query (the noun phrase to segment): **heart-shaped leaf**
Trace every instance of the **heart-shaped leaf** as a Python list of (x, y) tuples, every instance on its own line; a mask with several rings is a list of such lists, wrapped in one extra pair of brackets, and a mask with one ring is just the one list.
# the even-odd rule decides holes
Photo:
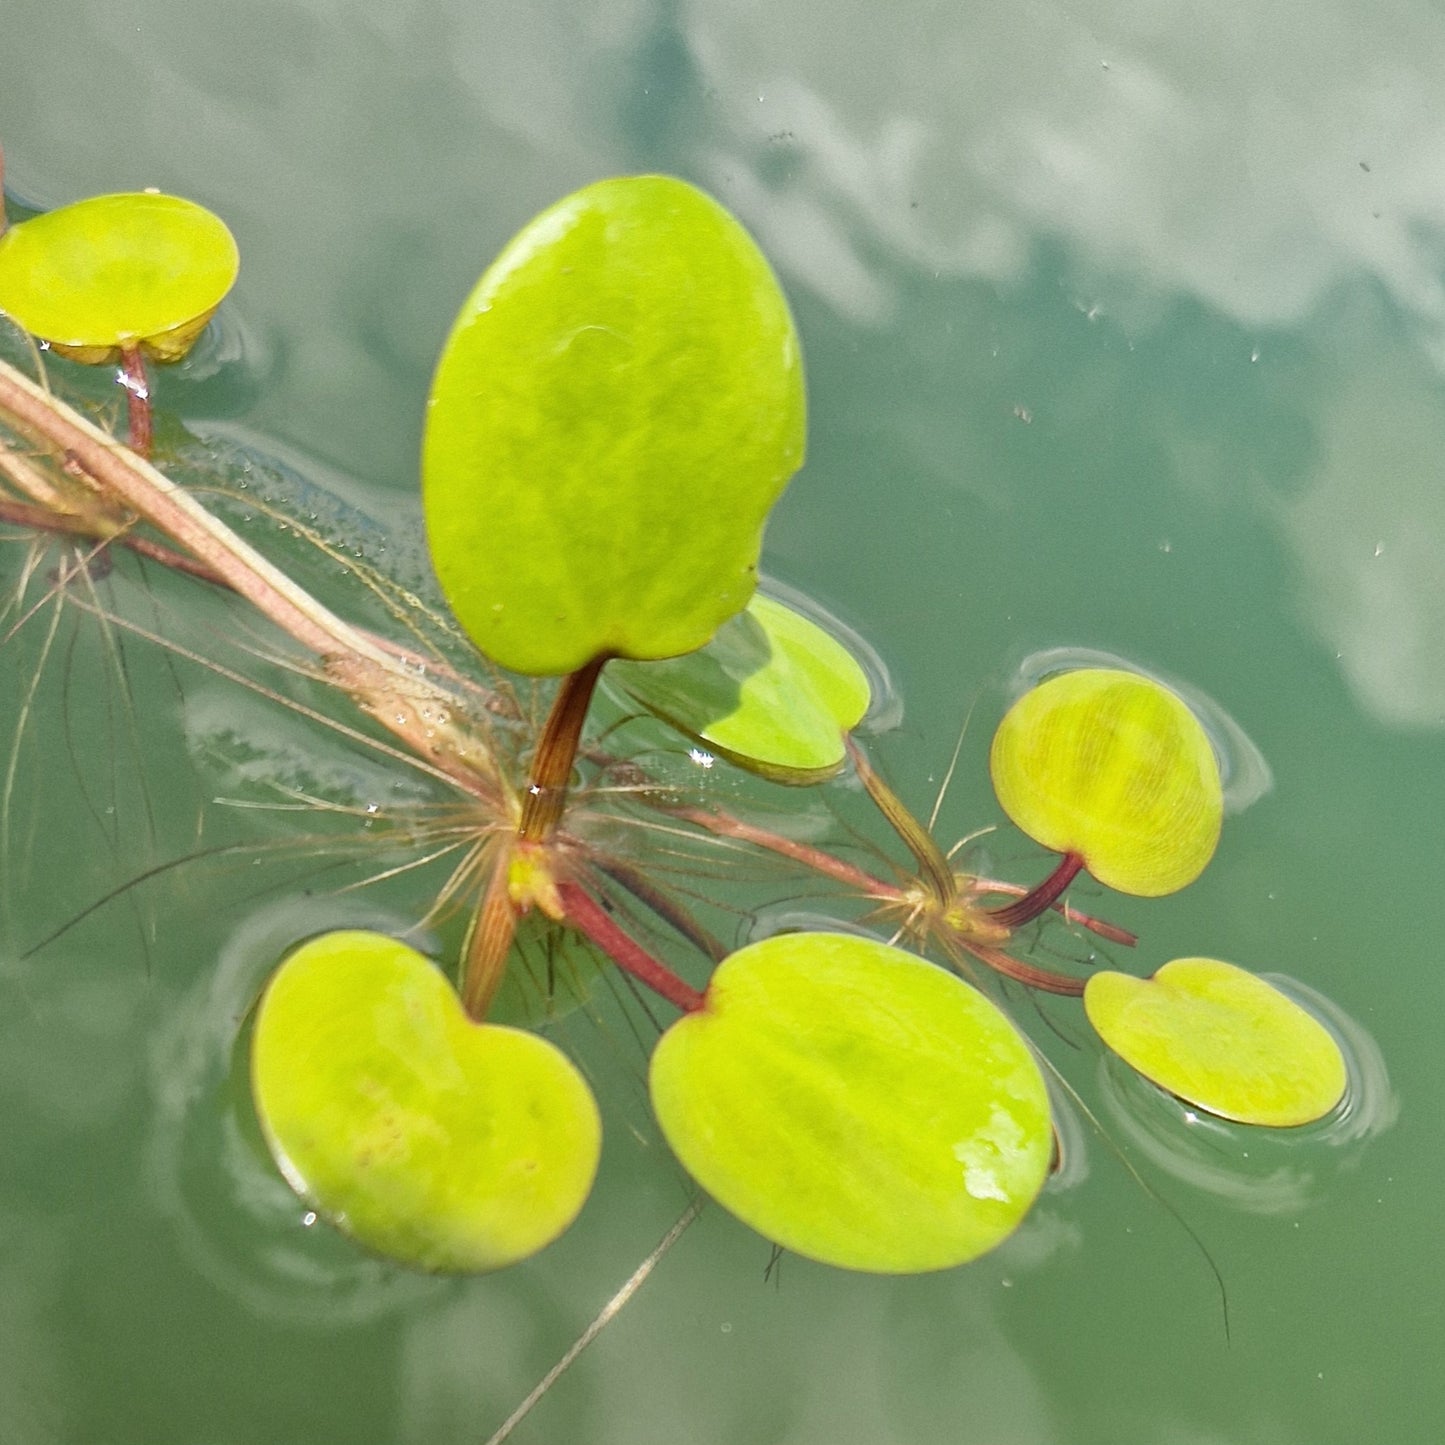
[(499, 1268), (537, 1252), (570, 1225), (590, 1190), (600, 1151), (600, 1123), (593, 1096), (574, 1066), (551, 1044), (528, 1032), (469, 1021), (444, 976), (422, 955), (393, 939), (364, 931), (340, 931), (314, 939), (291, 954), (269, 983), (257, 1016), (252, 1053), (252, 1089), (261, 1125), (277, 1163), (293, 1187), (360, 1243), (402, 1262), (433, 1270), (476, 1271)]
[(430, 549), (443, 590), (462, 625), (490, 658), (514, 671), (539, 675), (571, 673), (599, 655), (662, 658), (697, 649), (751, 597), (765, 516), (804, 455), (804, 396), (801, 360), (791, 316), (774, 276), (751, 238), (721, 206), (694, 188), (670, 177), (642, 176), (600, 181), (560, 201), (526, 226), (485, 273), (454, 323), (432, 384), (423, 451), (424, 504)]
[(1090, 978), (1083, 996), (1087, 1015), (1104, 1042), (1133, 1068), (1169, 1092), (1213, 1114), (1244, 1123), (1274, 1126), (1301, 1125), (1321, 1118), (1339, 1103), (1347, 1084), (1346, 1065), (1336, 1040), (1315, 1018), (1269, 983), (1232, 964), (1205, 958), (1184, 958), (1167, 963), (1150, 980), (1104, 971)]
[(1188, 706), (1168, 688), (1146, 676), (1116, 669), (1080, 669), (1050, 677), (1019, 699), (1004, 717), (991, 746), (990, 769), (997, 798), (1012, 821), (1034, 840), (1055, 851), (1080, 855), (1094, 877), (1123, 893), (1159, 897), (1193, 882), (1213, 855), (1222, 825), (1223, 799), (1218, 765), (1207, 734)]
[(0, 240), (0, 308), (26, 329), (74, 359), (92, 364), (112, 360), (120, 348), (138, 345), (157, 362), (177, 361), (187, 352), (236, 278), (239, 262), (235, 240), (218, 216), (183, 198), (150, 192), (96, 196), (37, 216), (8, 230)]
[(711, 977), (704, 1008), (674, 1022), (653, 1053), (649, 1084), (660, 1127), (685, 1167), (720, 1202), (766, 1237), (797, 1253), (846, 1268), (894, 1273), (939, 1269), (966, 1262), (1012, 1233), (1034, 1200), (1050, 1166), (1051, 1123), (1044, 1081), (1026, 1042), (994, 1004), (955, 977), (889, 945), (846, 934), (802, 933), (772, 937), (729, 956)]
[(844, 736), (865, 716), (871, 698), (868, 675), (842, 644), (806, 617), (775, 600), (758, 593), (743, 612), (725, 622), (706, 646), (684, 657), (648, 663), (617, 663), (609, 671), (610, 679), (644, 707), (730, 760), (779, 781), (808, 784), (837, 772), (845, 758)]

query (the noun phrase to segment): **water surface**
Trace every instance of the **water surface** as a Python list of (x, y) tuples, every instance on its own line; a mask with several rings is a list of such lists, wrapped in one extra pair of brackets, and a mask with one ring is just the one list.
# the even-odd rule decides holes
[[(1179, 898), (1108, 909), (1143, 935), (1139, 967), (1206, 952), (1297, 980), (1331, 999), (1384, 1058), (1369, 1128), (1257, 1152), (1237, 1131), (1151, 1152), (1148, 1107), (1040, 1029), (1142, 1174), (1206, 1244), (1228, 1290), (1228, 1339), (1215, 1280), (1188, 1234), (1099, 1139), (1086, 1138), (1087, 1177), (1048, 1196), (1013, 1242), (972, 1267), (923, 1280), (856, 1278), (792, 1259), (765, 1285), (766, 1245), (712, 1209), (515, 1439), (813, 1445), (1327, 1445), (1436, 1439), (1445, 1420), (1439, 1353), (1445, 1266), (1436, 1244), (1445, 1106), (1438, 822), (1445, 804), (1445, 289), (1445, 19), (1429, 4), (975, 5), (629, 0), (595, 4), (241, 0), (220, 9), (167, 0), (10, 0), (0, 24), (0, 124), (14, 193), (37, 206), (147, 184), (185, 193), (221, 212), (239, 236), (244, 271), (227, 316), (245, 359), (170, 396), (198, 426), (291, 456), (406, 543), (415, 532), (415, 458), (428, 371), (451, 314), (488, 258), (526, 217), (573, 186), (616, 171), (668, 170), (710, 187), (738, 211), (775, 261), (798, 314), (811, 375), (810, 459), (769, 528), (766, 567), (855, 625), (889, 662), (906, 714), (876, 751), (900, 791), (926, 812), (969, 707), (977, 709), (940, 825), (950, 837), (998, 819), (982, 770), (989, 730), (1024, 659), (1045, 648), (1099, 648), (1188, 683), (1217, 700), (1264, 754), (1274, 790), (1229, 822), (1218, 858)], [(686, 1192), (645, 1121), (635, 1058), (579, 1024), (571, 1039), (603, 1077), (612, 1113), (603, 1179), (577, 1228), (534, 1263), (483, 1281), (422, 1281), (359, 1258), (266, 1179), (229, 1072), (237, 1027), (275, 949), (310, 926), (405, 918), (404, 896), (326, 900), (226, 869), (178, 873), (114, 916), (21, 963), (19, 949), (125, 875), (129, 857), (188, 847), (218, 785), (215, 758), (184, 767), (215, 698), (136, 651), (131, 690), (146, 700), (142, 773), (116, 716), (76, 707), (71, 730), (34, 737), (21, 795), (34, 852), (0, 933), (0, 1435), (21, 1445), (482, 1442), (676, 1217)], [(7, 710), (35, 657), (13, 649), (0, 664)], [(1030, 877), (1038, 856), (1003, 838), (998, 865)], [(99, 760), (76, 786), (75, 738)], [(211, 836), (258, 836), (229, 815)]]

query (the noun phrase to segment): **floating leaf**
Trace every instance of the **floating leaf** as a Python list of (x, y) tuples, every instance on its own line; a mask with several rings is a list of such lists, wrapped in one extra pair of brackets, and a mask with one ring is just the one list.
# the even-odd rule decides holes
[(56, 209), (10, 228), (0, 239), (0, 310), (65, 355), (90, 364), (113, 360), (120, 348), (139, 345), (153, 360), (178, 361), (194, 342), (237, 277), (239, 261), (235, 240), (223, 222), (204, 208), (182, 198), (149, 192), (102, 195)]
[(530, 222), (487, 271), (455, 321), (432, 384), (423, 455), (424, 501), (430, 549), (443, 590), (460, 621), (488, 657), (515, 671), (540, 675), (572, 672), (599, 655), (654, 658), (684, 654), (702, 645), (752, 595), (764, 519), (804, 454), (804, 389), (798, 338), (777, 281), (751, 238), (717, 202), (675, 178), (644, 176), (601, 181), (565, 198)]
[(844, 735), (860, 722), (870, 703), (869, 677), (845, 647), (816, 624), (779, 602), (758, 593), (743, 612), (725, 622), (707, 646), (683, 657), (648, 663), (619, 663), (610, 668), (610, 677), (638, 703), (723, 756), (779, 781), (808, 783), (833, 774), (845, 758)]
[(997, 797), (1011, 820), (1034, 840), (1057, 852), (1079, 854), (1094, 877), (1123, 893), (1161, 897), (1194, 881), (1214, 853), (1222, 824), (1223, 800), (1218, 766), (1207, 734), (1187, 705), (1164, 685), (1139, 674), (1113, 669), (1081, 669), (1050, 677), (1019, 699), (1005, 716), (992, 742), (990, 768)]
[(1262, 979), (1231, 964), (1207, 958), (1184, 958), (1167, 963), (1149, 980), (1109, 971), (1091, 976), (1083, 996), (1087, 1015), (1104, 1042), (1133, 1068), (1169, 1092), (1213, 1114), (1244, 1123), (1274, 1126), (1301, 1125), (1321, 1118), (1338, 1104), (1347, 1085), (1346, 1066), (1338, 1045), (1326, 1028), (1290, 998)]
[(593, 1096), (575, 1068), (553, 1045), (528, 1032), (469, 1021), (444, 976), (422, 955), (393, 939), (364, 931), (341, 931), (318, 937), (291, 954), (272, 979), (260, 1005), (252, 1052), (252, 1087), (260, 1121), (277, 1163), (293, 1187), (360, 1243), (402, 1262), (433, 1270), (476, 1271), (504, 1267), (545, 1247), (572, 1222), (590, 1190), (600, 1151), (600, 1124)]
[(729, 956), (713, 974), (703, 1009), (679, 1019), (660, 1040), (650, 1067), (650, 1090), (661, 1129), (687, 1170), (726, 1207), (771, 1240), (802, 1255), (847, 1268), (894, 1273), (939, 1269), (965, 1262), (993, 1247), (1014, 1230), (1036, 1197), (1050, 1165), (1051, 1127), (1045, 1084), (1027, 1044), (995, 1005), (955, 977), (889, 945), (849, 935), (804, 933), (771, 937)]

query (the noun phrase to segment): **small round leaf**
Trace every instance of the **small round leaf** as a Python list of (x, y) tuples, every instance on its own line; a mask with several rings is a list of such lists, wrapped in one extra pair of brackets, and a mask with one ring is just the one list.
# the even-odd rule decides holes
[(237, 276), (239, 261), (235, 240), (221, 219), (193, 202), (164, 194), (141, 192), (101, 195), (56, 209), (10, 228), (0, 239), (0, 308), (24, 328), (78, 361), (98, 363), (112, 359), (121, 347), (140, 345), (153, 360), (178, 361), (194, 342)]
[(1118, 669), (1082, 669), (1053, 676), (1021, 697), (1006, 714), (991, 744), (990, 769), (997, 798), (1012, 821), (1034, 840), (1057, 852), (1079, 854), (1094, 877), (1123, 893), (1159, 897), (1186, 886), (1201, 873), (1216, 849), (1224, 812), (1219, 768), (1207, 734), (1189, 707), (1174, 693), (1151, 678)]
[(521, 1260), (550, 1243), (574, 1220), (592, 1186), (600, 1150), (600, 1121), (592, 1094), (576, 1069), (553, 1045), (530, 1033), (468, 1020), (445, 977), (422, 955), (389, 937), (360, 930), (318, 936), (291, 954), (270, 981), (260, 1006), (252, 1048), (252, 1088), (260, 1123), (277, 1163), (292, 1186), (333, 1222), (368, 1247), (407, 1264), (442, 1271), (487, 1271)]
[(608, 675), (640, 705), (741, 766), (783, 782), (810, 783), (835, 773), (845, 760), (844, 736), (864, 717), (870, 702), (869, 677), (845, 647), (817, 624), (774, 599), (757, 594), (743, 612), (725, 622), (706, 646), (684, 657), (654, 662), (614, 664)]
[(544, 676), (572, 672), (600, 655), (658, 659), (700, 647), (752, 595), (765, 516), (804, 456), (804, 388), (799, 346), (787, 304), (766, 261), (744, 229), (715, 201), (676, 178), (641, 176), (600, 181), (558, 202), (527, 225), (485, 273), (455, 321), (431, 387), (423, 454), (424, 505), (430, 550), (443, 589), (460, 622), (489, 658), (517, 672)]
[(1347, 1081), (1346, 1063), (1335, 1039), (1315, 1018), (1269, 983), (1232, 964), (1207, 958), (1183, 958), (1162, 966), (1150, 980), (1104, 971), (1091, 977), (1084, 993), (1086, 1014), (1106, 1045), (1140, 1073), (1174, 1095), (1209, 1112), (1242, 1123), (1280, 1127), (1310, 1123), (1329, 1113), (1343, 1097)]
[(993, 1003), (955, 977), (889, 945), (849, 935), (806, 933), (771, 937), (729, 956), (712, 975), (704, 1008), (673, 1023), (653, 1054), (649, 1084), (660, 1128), (685, 1167), (723, 1205), (768, 1238), (797, 1253), (841, 1267), (891, 1273), (934, 1270), (972, 1260), (1011, 1234), (1032, 1204), (1048, 1171), (1053, 1137), (1045, 1083), (1026, 1042)]

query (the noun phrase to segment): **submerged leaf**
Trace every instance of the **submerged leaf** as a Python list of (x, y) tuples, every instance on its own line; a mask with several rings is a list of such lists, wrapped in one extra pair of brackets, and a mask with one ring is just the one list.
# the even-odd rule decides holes
[(431, 388), (423, 455), (424, 503), (430, 549), (443, 590), (462, 625), (490, 658), (515, 671), (537, 675), (571, 673), (599, 655), (663, 658), (699, 648), (752, 594), (764, 518), (804, 455), (803, 369), (793, 323), (778, 283), (752, 239), (718, 203), (676, 178), (642, 176), (599, 181), (555, 204), (525, 227), (485, 273), (454, 323)]
[(708, 645), (684, 657), (648, 663), (618, 663), (608, 675), (639, 704), (732, 761), (782, 782), (809, 783), (837, 772), (845, 758), (844, 736), (862, 719), (871, 701), (868, 675), (842, 644), (806, 617), (775, 600), (758, 593), (743, 612), (725, 622)]
[(478, 1271), (499, 1268), (539, 1251), (571, 1224), (591, 1188), (600, 1152), (600, 1122), (593, 1096), (574, 1066), (553, 1045), (528, 1032), (469, 1021), (444, 976), (425, 957), (394, 939), (365, 931), (342, 931), (318, 937), (291, 954), (272, 979), (260, 1005), (252, 1051), (252, 1088), (261, 1126), (280, 1168), (294, 1188), (358, 1242), (402, 1262), (431, 1270)]
[(239, 262), (235, 241), (225, 224), (207, 209), (181, 198), (150, 192), (96, 196), (35, 217), (9, 229), (0, 240), (0, 308), (24, 328), (78, 361), (98, 363), (112, 359), (120, 348), (139, 345), (153, 360), (178, 361), (189, 349), (236, 278)]
[(1341, 1101), (1348, 1078), (1339, 1044), (1321, 1023), (1272, 985), (1235, 965), (1207, 958), (1184, 958), (1167, 963), (1150, 980), (1104, 971), (1090, 978), (1084, 996), (1087, 1015), (1104, 1042), (1134, 1069), (1173, 1094), (1213, 1114), (1243, 1123), (1274, 1126), (1300, 1125), (1322, 1118)]
[(992, 1248), (1015, 1229), (1038, 1193), (1049, 1167), (1052, 1135), (1046, 1087), (1027, 1043), (991, 1001), (955, 977), (889, 945), (848, 934), (778, 934), (729, 956), (714, 973), (703, 1010), (685, 1015), (666, 1032), (653, 1055), (649, 1085), (662, 1132), (689, 1172), (726, 1207), (764, 1235), (794, 1252), (846, 1268), (893, 1273), (933, 1270), (963, 1263)]
[(1081, 669), (1052, 676), (1020, 698), (1006, 714), (992, 742), (990, 769), (998, 800), (1012, 821), (1034, 840), (1055, 851), (1080, 855), (1093, 876), (1120, 892), (1158, 897), (1184, 887), (1198, 876), (1214, 853), (1222, 824), (1223, 799), (1218, 765), (1207, 734), (1189, 707), (1168, 688), (1146, 676), (1114, 669)]

